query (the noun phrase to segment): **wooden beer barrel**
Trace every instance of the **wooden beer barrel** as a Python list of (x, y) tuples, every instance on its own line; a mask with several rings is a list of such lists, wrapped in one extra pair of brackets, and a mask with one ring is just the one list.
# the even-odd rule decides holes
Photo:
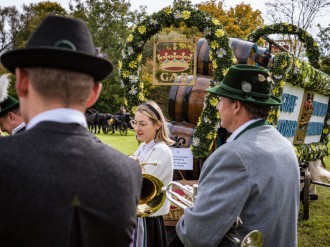
[(204, 100), (204, 96), (207, 94), (206, 89), (210, 85), (210, 81), (211, 77), (201, 75), (197, 77), (195, 86), (172, 86), (170, 92), (168, 99), (168, 116), (171, 121), (186, 122), (196, 124), (201, 113), (203, 109)]
[[(251, 42), (235, 38), (229, 38), (229, 44), (233, 51), (238, 64), (245, 64), (256, 65), (253, 59), (253, 54), (258, 53), (258, 46)], [(213, 76), (213, 68), (211, 60), (210, 62), (209, 54), (210, 48), (206, 39), (202, 38), (197, 41), (197, 74), (202, 75), (206, 75)]]
[(206, 39), (204, 38), (202, 38), (197, 41), (197, 74), (202, 75), (206, 75), (213, 76), (213, 66), (211, 60), (210, 62), (209, 53), (210, 48)]
[(251, 42), (235, 38), (229, 38), (229, 42), (232, 49), (234, 53), (235, 58), (237, 59), (237, 63), (240, 64), (245, 64), (256, 65), (255, 61), (253, 59), (253, 54), (257, 54), (258, 52), (258, 46), (255, 44)]

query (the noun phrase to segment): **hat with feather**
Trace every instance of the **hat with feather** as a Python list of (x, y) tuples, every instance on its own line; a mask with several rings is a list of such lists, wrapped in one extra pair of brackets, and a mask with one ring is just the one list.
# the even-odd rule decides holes
[(0, 80), (0, 117), (1, 117), (8, 113), (8, 112), (13, 110), (19, 107), (19, 101), (12, 97), (8, 95), (9, 80), (7, 74), (3, 75), (1, 75)]

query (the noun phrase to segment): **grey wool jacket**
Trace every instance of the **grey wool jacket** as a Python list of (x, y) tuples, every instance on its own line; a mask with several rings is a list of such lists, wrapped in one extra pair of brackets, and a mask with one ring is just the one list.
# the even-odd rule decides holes
[(0, 138), (0, 246), (48, 247), (59, 247), (82, 246), (90, 247), (119, 246), (124, 247), (129, 246), (132, 239), (132, 233), (136, 223), (136, 207), (140, 194), (142, 181), (141, 170), (135, 161), (102, 143), (83, 127), (77, 124), (66, 124), (45, 121), (38, 124), (34, 127), (16, 136)]
[(243, 223), (237, 229), (238, 234), (243, 237), (252, 230), (259, 230), (263, 233), (265, 247), (297, 247), (297, 223), (299, 204), (299, 165), (292, 144), (286, 139), (272, 126), (259, 126), (245, 132), (235, 140), (221, 146), (211, 154), (204, 164), (199, 181), (197, 197), (193, 208), (186, 208), (177, 225), (176, 230), (181, 241), (188, 247), (200, 247), (233, 246), (230, 242), (224, 237), (239, 215)]

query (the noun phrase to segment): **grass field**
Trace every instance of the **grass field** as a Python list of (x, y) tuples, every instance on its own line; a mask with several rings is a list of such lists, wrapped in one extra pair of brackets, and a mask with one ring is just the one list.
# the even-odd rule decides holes
[[(299, 247), (329, 247), (330, 245), (330, 188), (322, 186), (317, 186), (317, 190), (319, 197), (318, 201), (310, 201), (310, 215), (309, 220), (299, 220), (298, 225), (298, 235)], [(138, 147), (138, 143), (135, 137), (135, 134), (133, 130), (129, 131), (127, 136), (121, 136), (118, 131), (113, 135), (106, 135), (102, 134), (97, 136), (104, 142), (108, 144), (114, 148), (128, 155), (133, 154), (137, 147)], [(330, 157), (326, 157), (325, 160), (328, 170), (330, 170)]]

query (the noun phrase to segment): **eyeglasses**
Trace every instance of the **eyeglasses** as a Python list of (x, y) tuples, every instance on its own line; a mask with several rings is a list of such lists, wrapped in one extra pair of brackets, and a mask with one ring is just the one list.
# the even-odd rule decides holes
[(143, 129), (146, 125), (147, 127), (148, 123), (142, 122), (138, 122), (135, 120), (130, 120), (130, 123), (133, 128), (138, 127), (136, 128)]

